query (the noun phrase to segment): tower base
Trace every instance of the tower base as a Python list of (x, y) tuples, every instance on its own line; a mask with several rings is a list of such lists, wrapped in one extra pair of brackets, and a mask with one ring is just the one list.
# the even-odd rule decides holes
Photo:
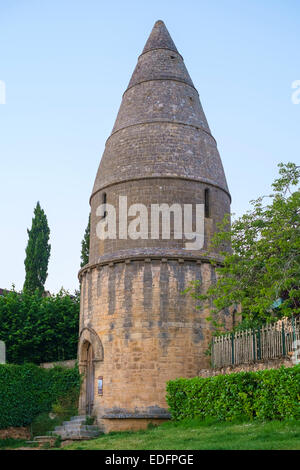
[(107, 418), (103, 419), (98, 419), (97, 423), (102, 430), (106, 433), (117, 431), (134, 431), (143, 430), (147, 429), (149, 425), (157, 426), (169, 420), (166, 418), (152, 418), (154, 419), (148, 418)]

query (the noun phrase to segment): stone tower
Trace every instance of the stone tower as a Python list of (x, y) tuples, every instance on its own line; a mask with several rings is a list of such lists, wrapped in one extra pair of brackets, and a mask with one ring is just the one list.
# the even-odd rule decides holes
[[(166, 382), (174, 378), (196, 376), (200, 368), (209, 366), (205, 353), (211, 336), (210, 326), (206, 320), (208, 306), (196, 310), (196, 301), (189, 295), (181, 295), (192, 280), (200, 280), (203, 291), (215, 278), (215, 271), (206, 252), (208, 242), (225, 213), (230, 213), (230, 196), (216, 142), (211, 133), (196, 90), (180, 55), (163, 22), (157, 20), (139, 59), (123, 98), (115, 124), (106, 144), (90, 199), (91, 210), (90, 262), (79, 273), (81, 284), (81, 307), (79, 349), (79, 365), (85, 377), (80, 396), (80, 414), (92, 413), (105, 430), (134, 429), (144, 427), (150, 422), (159, 422), (168, 417), (165, 395)], [(135, 204), (143, 204), (151, 212), (152, 205), (197, 204), (204, 208), (204, 245), (197, 249), (187, 249), (186, 239), (177, 237), (175, 231), (175, 214), (169, 238), (162, 236), (162, 220), (159, 229), (159, 237), (151, 235), (149, 214), (149, 229), (141, 237), (129, 238), (124, 231), (124, 219), (128, 208)], [(116, 207), (117, 237), (100, 239), (97, 226), (108, 218), (107, 211), (98, 212), (100, 205)], [(128, 223), (134, 219), (129, 212)], [(119, 228), (121, 217), (123, 230)]]

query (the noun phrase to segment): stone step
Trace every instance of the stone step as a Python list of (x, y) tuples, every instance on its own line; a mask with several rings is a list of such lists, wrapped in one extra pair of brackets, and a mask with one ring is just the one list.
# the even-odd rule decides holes
[(97, 427), (96, 426), (92, 428), (84, 427), (82, 427), (77, 429), (65, 427), (60, 427), (56, 428), (53, 432), (53, 434), (61, 433), (63, 432), (67, 433), (86, 432), (94, 433), (97, 432), (101, 432), (101, 430)]
[(85, 430), (93, 431), (97, 431), (100, 430), (99, 426), (97, 425), (84, 425), (81, 427)]
[(97, 430), (100, 428), (96, 425), (81, 425), (77, 426), (69, 425), (70, 424), (62, 426), (67, 430)]
[(75, 416), (70, 418), (70, 421), (87, 421), (85, 420), (89, 417), (86, 415), (82, 415), (78, 416)]
[(83, 439), (81, 440), (89, 439), (93, 439), (97, 437), (102, 433), (98, 432), (100, 433), (80, 432), (82, 433), (60, 433), (59, 435), (62, 441), (63, 440), (76, 440)]
[(88, 431), (88, 430), (95, 431), (99, 430), (99, 427), (96, 425), (79, 425), (63, 424), (65, 425), (55, 427), (54, 431), (62, 431), (64, 430), (72, 432), (83, 430)]
[(84, 425), (85, 422), (75, 421), (74, 422), (68, 421), (69, 422), (64, 422), (60, 425), (63, 426), (73, 427), (76, 428), (81, 426)]
[(66, 426), (59, 426), (55, 427), (54, 431), (57, 432), (65, 431), (66, 432), (79, 432), (82, 427), (83, 426), (68, 426), (64, 425)]
[(89, 439), (94, 438), (98, 436), (102, 433), (101, 429), (96, 425), (89, 425), (83, 424), (86, 422), (87, 416), (77, 416), (73, 417), (68, 421), (63, 422), (61, 426), (56, 426), (54, 430), (51, 434), (51, 436), (60, 436), (62, 440), (72, 439), (76, 440), (83, 439)]
[(46, 436), (35, 436), (33, 441), (28, 441), (28, 443), (32, 443), (39, 444), (39, 446), (47, 444), (51, 447), (54, 447), (58, 436), (54, 435), (48, 435)]

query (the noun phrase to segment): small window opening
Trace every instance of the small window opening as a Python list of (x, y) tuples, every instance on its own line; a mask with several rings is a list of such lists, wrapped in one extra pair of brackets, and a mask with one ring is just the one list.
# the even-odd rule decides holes
[(210, 216), (209, 195), (209, 189), (206, 188), (204, 191), (204, 206), (205, 218), (209, 218)]
[[(104, 205), (104, 209), (106, 208), (107, 198), (107, 197), (106, 193), (103, 193), (102, 200), (102, 204)], [(107, 212), (105, 209), (104, 212), (103, 218), (105, 218), (107, 216)]]
[(171, 55), (170, 57), (171, 59), (175, 59), (175, 56)]
[(193, 103), (194, 99), (193, 101), (193, 97), (189, 97), (190, 102)]
[(101, 376), (102, 377), (98, 377), (98, 395), (101, 395), (102, 397), (103, 393), (103, 377)]

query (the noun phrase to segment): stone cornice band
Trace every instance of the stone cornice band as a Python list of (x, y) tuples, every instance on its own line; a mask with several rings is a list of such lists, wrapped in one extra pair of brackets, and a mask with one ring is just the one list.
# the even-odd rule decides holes
[(187, 123), (180, 121), (175, 121), (167, 119), (164, 119), (166, 120), (159, 118), (161, 119), (147, 121), (147, 120), (127, 125), (116, 130), (110, 134), (105, 143), (105, 146), (112, 136), (113, 136), (117, 133), (123, 130), (131, 127), (143, 125), (148, 124), (164, 123), (171, 124), (176, 124), (181, 126), (185, 126), (194, 128), (194, 129), (202, 131), (212, 138), (216, 144), (217, 146), (217, 142), (210, 132), (209, 132), (201, 126), (199, 126), (192, 124)]
[(223, 257), (219, 255), (215, 254), (214, 256), (204, 255), (193, 255), (190, 253), (183, 254), (181, 253), (168, 253), (167, 251), (164, 253), (146, 253), (126, 254), (119, 252), (114, 253), (100, 257), (97, 263), (89, 264), (86, 265), (79, 271), (78, 276), (79, 280), (81, 280), (82, 276), (93, 269), (100, 268), (103, 266), (114, 266), (114, 264), (123, 263), (128, 264), (132, 261), (139, 261), (144, 260), (144, 262), (150, 262), (153, 260), (160, 260), (161, 262), (165, 262), (177, 260), (179, 263), (183, 263), (186, 261), (191, 262), (195, 262), (199, 265), (203, 263), (215, 263), (221, 267), (223, 261)]
[(154, 175), (152, 176), (139, 177), (131, 178), (127, 178), (121, 181), (117, 181), (105, 184), (100, 188), (91, 194), (89, 201), (91, 205), (91, 199), (99, 192), (111, 186), (120, 184), (128, 182), (135, 181), (153, 179), (172, 179), (189, 181), (203, 183), (211, 186), (221, 190), (228, 196), (231, 203), (231, 196), (229, 192), (223, 188), (207, 179), (203, 178), (193, 178), (181, 176), (171, 175)]
[(142, 83), (154, 81), (171, 81), (183, 83), (188, 86), (194, 89), (198, 95), (199, 97), (199, 93), (198, 91), (195, 87), (194, 85), (189, 83), (184, 80), (177, 78), (167, 77), (163, 77), (161, 78), (151, 78), (146, 80), (142, 80), (135, 83), (126, 89), (123, 94), (122, 96), (123, 98), (127, 91), (138, 85)]
[(139, 55), (138, 59), (144, 55), (149, 53), (150, 52), (157, 50), (167, 50), (180, 56), (183, 61), (185, 61), (184, 60), (182, 56), (179, 52), (169, 48), (165, 47), (155, 47), (157, 48), (153, 48), (146, 50), (148, 51), (143, 52)]

